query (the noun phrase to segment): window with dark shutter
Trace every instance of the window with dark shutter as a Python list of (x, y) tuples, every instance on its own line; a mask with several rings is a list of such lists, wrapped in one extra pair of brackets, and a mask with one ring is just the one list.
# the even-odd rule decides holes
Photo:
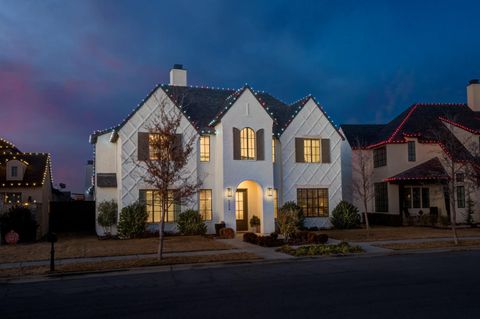
[(321, 151), (322, 155), (321, 162), (324, 163), (329, 163), (331, 162), (330, 149), (330, 140), (328, 139), (322, 139), (321, 142)]
[(138, 132), (138, 143), (137, 156), (139, 161), (144, 161), (149, 159), (149, 133), (147, 132)]
[(295, 138), (295, 158), (297, 163), (301, 163), (305, 162), (304, 155), (304, 139), (302, 138)]
[(261, 129), (256, 132), (256, 136), (257, 142), (256, 140), (257, 155), (256, 159), (259, 160), (263, 160), (265, 159), (264, 150), (264, 129)]
[(233, 130), (233, 159), (235, 160), (239, 160), (241, 159), (240, 152), (240, 130), (234, 127)]

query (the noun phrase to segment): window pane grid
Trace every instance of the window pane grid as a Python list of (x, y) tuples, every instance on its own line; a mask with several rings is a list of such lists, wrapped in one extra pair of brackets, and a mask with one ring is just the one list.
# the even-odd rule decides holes
[(381, 182), (383, 183), (376, 183), (374, 184), (375, 204), (375, 211), (378, 212), (388, 212), (388, 187), (386, 182)]
[(250, 128), (245, 128), (240, 131), (240, 145), (241, 159), (246, 159), (251, 160), (255, 159), (255, 132)]
[(301, 188), (297, 190), (297, 202), (300, 207), (302, 207), (305, 217), (313, 217), (328, 216), (329, 208), (328, 203), (328, 189), (320, 188), (311, 188), (307, 189)]
[(408, 144), (408, 161), (414, 161), (416, 160), (416, 156), (415, 141), (409, 141)]
[(308, 163), (316, 162), (320, 162), (320, 140), (318, 139), (304, 139), (304, 161)]
[(273, 197), (274, 213), (274, 218), (277, 218), (278, 214), (278, 191), (277, 189), (273, 189)]
[(375, 168), (385, 166), (387, 165), (387, 160), (386, 147), (380, 147), (382, 148), (374, 149), (373, 152), (374, 162), (374, 166)]
[[(152, 223), (158, 223), (161, 219), (162, 201), (160, 197), (160, 193), (157, 191), (146, 190), (145, 193), (146, 208), (148, 215), (147, 222)], [(165, 222), (174, 222), (176, 218), (175, 214), (180, 206), (174, 202), (174, 192), (169, 190), (168, 197), (168, 206), (167, 211), (165, 215)]]
[(210, 136), (201, 136), (200, 139), (200, 161), (204, 162), (208, 162), (210, 159)]
[(212, 190), (210, 189), (201, 189), (199, 193), (199, 212), (202, 217), (203, 220), (211, 220), (212, 218)]
[(235, 197), (236, 197), (235, 210), (236, 214), (236, 218), (237, 220), (241, 220), (244, 219), (244, 205), (243, 207), (244, 202), (243, 200), (244, 192), (238, 192), (237, 190)]

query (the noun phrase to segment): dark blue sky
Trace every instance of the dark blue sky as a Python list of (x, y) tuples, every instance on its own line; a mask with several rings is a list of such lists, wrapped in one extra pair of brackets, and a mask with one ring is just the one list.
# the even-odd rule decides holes
[(178, 1), (34, 1), (0, 0), (0, 136), (9, 139), (24, 151), (52, 152), (55, 183), (64, 182), (74, 191), (83, 191), (84, 164), (93, 154), (87, 138), (92, 131), (117, 124), (158, 83), (168, 82), (168, 71), (175, 62), (186, 65), (190, 84), (237, 88), (245, 83), (290, 102), (311, 93), (317, 98), (336, 123), (381, 123), (387, 121), (414, 102), (466, 102), (465, 87), (469, 79), (480, 77), (480, 41), (478, 35), (480, 1)]

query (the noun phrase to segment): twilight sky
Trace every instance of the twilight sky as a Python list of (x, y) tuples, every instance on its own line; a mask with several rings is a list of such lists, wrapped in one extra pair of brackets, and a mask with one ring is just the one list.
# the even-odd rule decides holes
[(310, 93), (316, 97), (336, 123), (384, 123), (414, 102), (466, 102), (465, 87), (469, 79), (480, 78), (480, 41), (478, 37), (480, 1), (230, 1), (172, 1), (64, 0), (54, 1), (0, 0), (0, 136), (11, 141), (23, 151), (51, 152), (55, 185), (63, 181), (71, 191), (83, 192), (85, 162), (92, 157), (92, 146), (87, 142), (90, 132), (118, 124), (157, 83), (167, 83), (169, 70), (174, 63), (184, 64), (188, 71), (188, 84), (237, 88), (248, 82), (254, 89), (265, 90), (287, 102), (291, 102)]

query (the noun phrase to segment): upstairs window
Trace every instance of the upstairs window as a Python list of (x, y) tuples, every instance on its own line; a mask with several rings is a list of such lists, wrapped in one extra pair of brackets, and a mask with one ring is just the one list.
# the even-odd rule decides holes
[(320, 140), (318, 139), (305, 139), (303, 140), (304, 144), (304, 162), (309, 163), (319, 163), (320, 161)]
[(18, 175), (18, 167), (16, 166), (12, 166), (11, 169), (11, 177), (17, 177)]
[(408, 144), (408, 161), (416, 161), (416, 148), (415, 141), (409, 141)]
[(159, 159), (157, 158), (158, 148), (157, 150), (158, 143), (161, 137), (161, 135), (159, 134), (154, 134), (150, 133), (148, 136), (149, 142), (149, 159), (151, 160), (155, 160)]
[(251, 128), (243, 128), (240, 132), (240, 151), (241, 159), (244, 160), (254, 160), (255, 158), (255, 133), (253, 129)]
[(386, 146), (379, 148), (373, 150), (373, 154), (374, 166), (375, 168), (385, 166), (387, 165), (387, 157)]
[(210, 136), (206, 135), (200, 137), (200, 161), (202, 162), (206, 162), (210, 161)]

